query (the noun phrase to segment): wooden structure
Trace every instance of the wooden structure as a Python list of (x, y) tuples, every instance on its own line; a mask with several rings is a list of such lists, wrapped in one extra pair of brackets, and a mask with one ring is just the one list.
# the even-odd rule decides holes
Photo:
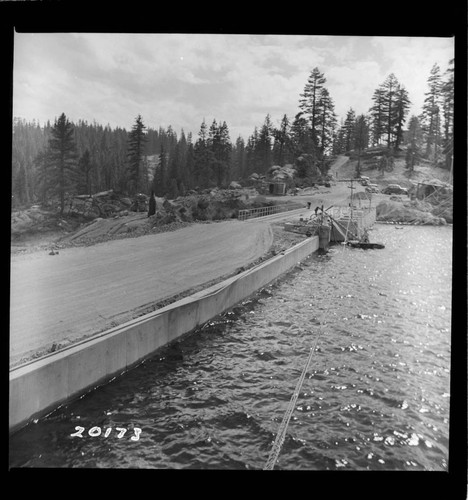
[(251, 209), (238, 210), (238, 220), (246, 220), (254, 218), (266, 216), (294, 210), (303, 209), (304, 205), (300, 203), (286, 203), (282, 204), (270, 206)]
[(268, 189), (269, 189), (269, 193), (273, 195), (285, 195), (286, 193), (286, 183), (282, 182), (269, 182)]
[(444, 183), (441, 181), (436, 180), (428, 182), (418, 182), (415, 186), (414, 191), (413, 191), (416, 198), (421, 200), (428, 201), (432, 203), (439, 203), (449, 197), (453, 196), (453, 188), (450, 184)]
[(376, 207), (367, 207), (359, 209), (355, 209), (351, 207), (332, 207), (330, 210), (330, 214), (334, 223), (331, 234), (331, 242), (342, 242), (348, 239), (360, 239), (365, 229), (369, 228), (375, 223), (376, 217)]
[(350, 204), (346, 207), (338, 206), (336, 207), (332, 206), (318, 213), (314, 214), (307, 220), (300, 220), (296, 223), (287, 223), (283, 226), (285, 230), (302, 234), (307, 236), (320, 235), (320, 228), (325, 225), (329, 227), (328, 236), (329, 242), (346, 242), (351, 240), (360, 241), (365, 234), (366, 230), (374, 224), (376, 220), (376, 208), (372, 207), (369, 198), (369, 206), (356, 208), (354, 204), (353, 193), (355, 188), (353, 183), (360, 181), (357, 179), (344, 179), (337, 182), (349, 182), (351, 191)]

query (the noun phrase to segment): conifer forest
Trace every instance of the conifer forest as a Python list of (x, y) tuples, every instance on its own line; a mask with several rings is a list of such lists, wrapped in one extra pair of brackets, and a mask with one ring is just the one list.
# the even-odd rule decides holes
[(366, 114), (357, 114), (351, 107), (342, 118), (336, 115), (334, 100), (327, 87), (327, 77), (316, 66), (311, 72), (298, 99), (297, 115), (293, 116), (265, 117), (263, 123), (252, 124), (252, 133), (248, 138), (231, 136), (228, 123), (221, 117), (210, 122), (202, 120), (198, 131), (176, 131), (170, 126), (163, 128), (155, 124), (145, 123), (144, 110), (136, 110), (132, 130), (79, 120), (75, 124), (67, 119), (67, 110), (57, 110), (57, 117), (43, 123), (14, 117), (12, 127), (12, 207), (16, 209), (54, 200), (63, 212), (67, 197), (79, 194), (94, 194), (108, 189), (131, 195), (142, 193), (172, 199), (194, 190), (199, 191), (215, 187), (226, 188), (233, 180), (246, 186), (252, 174), (266, 175), (273, 165), (293, 165), (301, 183), (306, 184), (326, 176), (331, 161), (337, 155), (377, 147), (384, 148), (389, 157), (404, 147), (407, 160), (407, 168), (412, 168), (423, 158), (443, 169), (451, 169), (454, 125), (454, 61), (450, 60), (444, 69), (435, 63), (427, 78), (423, 108), (419, 115), (407, 116), (412, 97), (395, 74), (389, 74), (373, 93), (371, 107)]

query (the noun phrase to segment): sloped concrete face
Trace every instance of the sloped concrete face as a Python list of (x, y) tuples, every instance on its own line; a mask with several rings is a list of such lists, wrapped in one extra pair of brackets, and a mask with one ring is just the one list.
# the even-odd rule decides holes
[(126, 357), (125, 362), (119, 369), (128, 369), (140, 362), (150, 355), (160, 347), (166, 344), (170, 341), (168, 324), (169, 314), (153, 314), (149, 317), (145, 317), (131, 325), (128, 325), (122, 332), (120, 337), (125, 338), (125, 349)]
[(69, 374), (68, 370), (69, 364), (69, 359), (56, 359), (53, 365), (53, 370), (49, 362), (36, 362), (33, 367), (23, 367), (10, 373), (10, 393), (9, 404), (10, 428), (27, 421), (40, 415), (45, 414), (61, 403), (68, 396)]
[(283, 274), (319, 248), (318, 237), (312, 237), (265, 262), (211, 287), (147, 315), (141, 317), (68, 348), (10, 371), (9, 428), (12, 433), (33, 419), (43, 416), (58, 406), (75, 398), (131, 368), (153, 354), (161, 347), (202, 325), (214, 317), (224, 312)]

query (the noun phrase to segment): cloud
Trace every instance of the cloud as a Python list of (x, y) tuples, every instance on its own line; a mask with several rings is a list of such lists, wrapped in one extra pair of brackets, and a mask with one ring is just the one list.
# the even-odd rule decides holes
[(312, 69), (317, 66), (326, 76), (328, 89), (335, 103), (337, 113), (342, 117), (351, 106), (358, 113), (366, 113), (370, 105), (373, 92), (392, 71), (406, 87), (418, 107), (422, 102), (425, 83), (433, 63), (438, 61), (443, 69), (453, 53), (453, 41), (445, 39), (425, 39), (389, 37), (356, 37), (277, 35), (129, 34), (56, 33), (52, 34), (16, 34), (15, 39), (14, 93), (14, 114), (29, 119), (52, 120), (63, 111), (73, 120), (82, 119), (129, 129), (140, 112), (146, 125), (155, 128), (171, 126), (175, 129), (197, 134), (202, 120), (227, 121), (233, 140), (240, 134), (246, 139), (256, 126), (260, 127), (268, 113), (275, 124), (286, 114), (291, 120), (298, 111), (299, 96)]
[(355, 62), (352, 66), (333, 66), (327, 73), (327, 85), (330, 93), (335, 103), (336, 112), (340, 117), (345, 117), (347, 111), (352, 107), (357, 114), (366, 114), (372, 104), (372, 96), (379, 83), (381, 77), (380, 68), (377, 62), (373, 61)]
[(395, 37), (374, 37), (372, 41), (373, 46), (378, 48), (385, 53), (385, 60), (386, 76), (393, 72), (400, 83), (404, 85), (412, 102), (411, 114), (420, 114), (424, 99), (424, 93), (428, 91), (427, 82), (431, 69), (435, 63), (439, 64), (442, 74), (446, 71), (449, 61), (454, 55), (454, 38), (406, 37), (401, 38)]

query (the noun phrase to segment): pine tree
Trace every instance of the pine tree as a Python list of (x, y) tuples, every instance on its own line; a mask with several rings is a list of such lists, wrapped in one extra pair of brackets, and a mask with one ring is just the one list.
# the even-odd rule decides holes
[(414, 167), (420, 162), (421, 156), (422, 132), (419, 120), (416, 116), (412, 115), (409, 121), (407, 137), (407, 150), (405, 159), (406, 163), (406, 167), (410, 172), (414, 172)]
[(41, 127), (39, 123), (34, 121), (29, 123), (22, 119), (15, 117), (13, 121), (12, 140), (12, 169), (11, 173), (12, 185), (12, 204), (17, 204), (28, 205), (36, 199), (39, 193), (38, 188), (39, 184), (37, 170), (34, 160), (39, 153), (47, 147), (50, 128)]
[(329, 92), (326, 88), (323, 88), (320, 94), (318, 104), (318, 109), (317, 124), (319, 131), (319, 143), (322, 156), (328, 151), (332, 143), (334, 130), (336, 126), (337, 120), (334, 108), (334, 104)]
[(248, 138), (247, 143), (245, 148), (246, 160), (246, 175), (249, 175), (253, 173), (257, 173), (261, 170), (260, 161), (258, 157), (258, 150), (259, 152), (258, 143), (259, 137), (258, 128), (254, 126), (254, 132)]
[(434, 149), (434, 161), (437, 162), (439, 140), (440, 136), (441, 115), (442, 93), (443, 84), (440, 72), (440, 68), (436, 62), (432, 68), (427, 82), (428, 86), (428, 90), (425, 94), (425, 98), (423, 106), (422, 117), (422, 126), (426, 136), (426, 157), (429, 158), (433, 146)]
[(12, 196), (15, 205), (19, 204), (20, 205), (29, 204), (28, 187), (28, 181), (25, 167), (23, 163), (21, 163), (12, 176), (12, 192), (17, 194)]
[(171, 178), (170, 181), (168, 194), (168, 198), (170, 199), (174, 199), (178, 197), (179, 196), (179, 192), (177, 184), (177, 180), (175, 178)]
[(158, 165), (156, 166), (155, 173), (153, 179), (152, 189), (156, 196), (160, 197), (164, 196), (167, 190), (167, 182), (166, 178), (167, 166), (167, 156), (165, 152), (162, 142), (160, 145), (160, 149)]
[(193, 134), (189, 133), (187, 139), (187, 149), (185, 169), (185, 180), (187, 189), (193, 189), (194, 185), (194, 146), (192, 142), (192, 135)]
[(387, 144), (387, 148), (398, 148), (402, 140), (403, 134), (403, 127), (410, 102), (406, 89), (398, 81), (395, 75), (391, 73), (374, 93), (373, 98), (374, 103), (370, 110), (371, 121), (370, 128), (372, 145), (376, 146), (380, 144), (383, 137)]
[(299, 106), (302, 112), (308, 117), (309, 117), (312, 134), (316, 140), (319, 135), (318, 121), (319, 109), (319, 104), (322, 91), (326, 82), (326, 79), (316, 66), (311, 72), (309, 76), (303, 92), (300, 96)]
[(346, 118), (343, 125), (344, 131), (344, 135), (343, 140), (345, 153), (353, 150), (355, 138), (356, 118), (355, 112), (351, 107), (347, 113)]
[(94, 166), (91, 160), (90, 152), (87, 148), (84, 153), (80, 157), (78, 161), (78, 165), (81, 176), (79, 187), (83, 194), (91, 194), (91, 172)]
[(383, 107), (384, 125), (385, 135), (386, 133), (387, 148), (390, 148), (393, 144), (393, 132), (396, 120), (396, 102), (397, 98), (396, 95), (399, 88), (399, 84), (397, 79), (392, 72), (386, 79), (382, 85), (382, 90), (384, 91), (383, 98)]
[(210, 128), (207, 144), (213, 155), (214, 160), (211, 164), (211, 168), (216, 178), (216, 184), (219, 186), (223, 186), (229, 177), (232, 146), (230, 139), (228, 127), (225, 121), (218, 126), (216, 120), (214, 120)]
[(145, 126), (143, 123), (141, 115), (138, 115), (132, 128), (128, 136), (128, 150), (127, 154), (128, 162), (128, 189), (131, 195), (137, 193), (143, 186), (143, 171), (142, 173), (143, 157), (146, 143)]
[(199, 130), (199, 137), (194, 146), (194, 178), (197, 188), (205, 188), (213, 185), (213, 173), (211, 167), (214, 161), (214, 156), (208, 144), (208, 130), (204, 119)]
[(454, 119), (454, 61), (453, 59), (449, 61), (449, 66), (445, 74), (445, 79), (442, 86), (443, 102), (442, 107), (444, 127), (443, 128), (443, 153), (445, 156), (445, 168), (450, 169), (452, 165), (453, 149)]
[(395, 150), (399, 148), (403, 138), (403, 126), (406, 120), (407, 113), (410, 105), (410, 101), (408, 95), (408, 93), (404, 87), (405, 86), (400, 85), (396, 93), (396, 99), (394, 111), (395, 114), (393, 119), (394, 129), (394, 144)]
[(246, 162), (245, 143), (244, 139), (239, 135), (233, 148), (232, 153), (233, 174), (236, 179), (242, 179), (246, 177)]
[(382, 87), (375, 90), (372, 99), (374, 103), (370, 110), (371, 118), (371, 135), (372, 145), (375, 146), (379, 145), (384, 132), (384, 115), (383, 110), (384, 104), (384, 91)]
[(54, 125), (51, 129), (51, 135), (47, 151), (40, 157), (39, 161), (42, 168), (40, 175), (45, 196), (50, 195), (59, 197), (60, 205), (60, 214), (63, 215), (65, 204), (65, 195), (75, 190), (77, 182), (77, 173), (76, 166), (77, 160), (76, 149), (73, 126), (66, 117), (63, 112), (59, 118), (55, 120)]
[(289, 120), (286, 114), (282, 118), (279, 128), (273, 130), (274, 143), (272, 152), (273, 156), (273, 160), (274, 164), (278, 165), (283, 166), (287, 163), (291, 162), (289, 151), (291, 147), (290, 130), (290, 125)]
[(181, 144), (177, 141), (174, 145), (170, 154), (169, 158), (168, 175), (167, 174), (169, 186), (171, 187), (172, 179), (175, 179), (177, 186), (181, 180), (181, 162), (182, 158), (181, 149)]
[(48, 153), (48, 149), (44, 149), (35, 156), (34, 161), (34, 166), (37, 172), (37, 176), (38, 180), (37, 185), (37, 189), (38, 197), (42, 203), (46, 202), (50, 184), (52, 181), (52, 173), (49, 167)]
[(207, 141), (207, 145), (213, 152), (216, 147), (216, 144), (218, 140), (217, 136), (218, 134), (218, 127), (216, 119), (214, 119), (208, 131)]
[(295, 157), (305, 154), (312, 154), (316, 157), (317, 151), (317, 144), (311, 133), (311, 129), (308, 122), (302, 113), (297, 113), (291, 126), (291, 139), (293, 151)]
[(358, 162), (356, 168), (356, 173), (357, 177), (361, 177), (361, 155), (362, 151), (368, 147), (369, 139), (369, 129), (366, 117), (361, 114), (356, 118), (355, 122), (354, 139), (354, 143), (353, 147), (358, 153)]
[(271, 121), (270, 116), (268, 113), (258, 135), (258, 139), (256, 143), (256, 149), (257, 157), (259, 160), (259, 173), (266, 173), (272, 164), (272, 149), (273, 127)]
[(291, 135), (295, 159), (295, 164), (299, 178), (311, 178), (318, 174), (318, 149), (315, 140), (311, 133), (311, 129), (308, 122), (300, 112), (295, 117), (291, 127)]
[(345, 153), (345, 131), (343, 119), (341, 117), (340, 125), (337, 130), (334, 131), (333, 138), (332, 153), (335, 155), (339, 155)]
[(188, 145), (184, 130), (181, 129), (180, 137), (178, 141), (178, 149), (179, 149), (178, 153), (179, 157), (178, 159), (179, 163), (178, 172), (178, 180), (179, 192), (183, 197), (182, 191), (180, 186), (186, 182), (187, 178), (186, 166), (187, 162), (187, 157)]

